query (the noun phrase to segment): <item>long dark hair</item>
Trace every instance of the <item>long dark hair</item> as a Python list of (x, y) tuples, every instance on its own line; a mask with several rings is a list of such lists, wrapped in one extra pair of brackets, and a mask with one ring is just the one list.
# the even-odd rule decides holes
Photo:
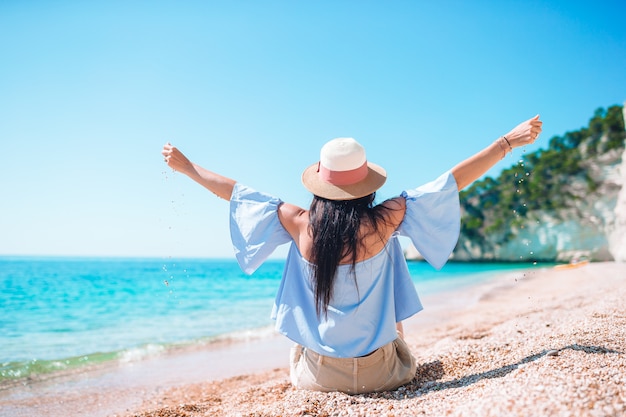
[(382, 206), (374, 206), (375, 192), (367, 196), (352, 200), (330, 200), (314, 195), (309, 212), (309, 227), (313, 242), (310, 256), (313, 267), (314, 287), (317, 316), (326, 315), (332, 295), (333, 283), (338, 266), (341, 260), (347, 257), (351, 260), (352, 269), (354, 268), (360, 249), (364, 248), (363, 237), (363, 231), (360, 227), (365, 218), (371, 226), (372, 233), (379, 233), (379, 226), (385, 219)]

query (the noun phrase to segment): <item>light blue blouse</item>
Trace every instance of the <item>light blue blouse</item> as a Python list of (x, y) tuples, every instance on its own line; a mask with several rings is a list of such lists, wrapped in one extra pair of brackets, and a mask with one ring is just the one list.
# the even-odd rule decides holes
[(373, 257), (356, 264), (353, 271), (350, 265), (339, 266), (327, 315), (317, 316), (309, 262), (304, 259), (279, 220), (277, 210), (282, 201), (272, 196), (258, 192), (238, 183), (234, 187), (230, 205), (230, 222), (231, 238), (239, 264), (246, 274), (252, 274), (279, 245), (291, 243), (272, 313), (278, 331), (297, 343), (323, 355), (335, 357), (356, 357), (366, 355), (397, 338), (395, 323), (404, 320), (423, 309), (410, 275), (398, 237), (407, 235), (421, 254), (434, 267), (439, 269), (446, 263), (456, 244), (460, 229), (460, 210), (457, 185), (452, 174), (447, 172), (434, 181), (401, 194), (406, 199), (407, 207), (405, 217), (382, 251)]

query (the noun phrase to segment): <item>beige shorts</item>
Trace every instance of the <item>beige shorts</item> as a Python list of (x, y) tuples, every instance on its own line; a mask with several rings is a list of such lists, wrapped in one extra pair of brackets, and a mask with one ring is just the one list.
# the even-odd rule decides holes
[(353, 394), (391, 390), (409, 382), (415, 377), (416, 369), (416, 361), (405, 342), (400, 337), (365, 357), (351, 358), (334, 358), (321, 355), (300, 345), (296, 345), (291, 349), (290, 360), (290, 373), (292, 384), (297, 388), (328, 392), (337, 391)]

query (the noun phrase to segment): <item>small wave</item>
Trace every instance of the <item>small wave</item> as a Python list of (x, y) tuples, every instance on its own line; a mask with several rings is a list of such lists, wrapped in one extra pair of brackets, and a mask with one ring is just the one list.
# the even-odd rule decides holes
[(225, 339), (233, 341), (246, 341), (260, 339), (264, 338), (269, 337), (276, 334), (273, 326), (264, 327), (253, 329), (248, 329), (237, 331), (224, 335), (218, 337), (215, 339)]
[(117, 357), (117, 353), (96, 353), (89, 355), (84, 355), (62, 359), (46, 360), (33, 359), (28, 361), (8, 362), (4, 362), (0, 364), (0, 390), (18, 384), (45, 380), (58, 375), (63, 375), (67, 373), (97, 365), (109, 361), (113, 360)]
[(162, 345), (153, 344), (150, 344), (135, 348), (127, 349), (123, 351), (118, 354), (118, 358), (121, 363), (126, 363), (135, 362), (160, 355), (167, 350), (166, 346)]
[(220, 343), (235, 343), (266, 338), (276, 334), (272, 326), (245, 330), (194, 340), (165, 344), (148, 344), (113, 352), (100, 352), (61, 359), (45, 360), (34, 359), (26, 361), (8, 362), (0, 363), (0, 391), (15, 385), (31, 383), (69, 374), (87, 371), (103, 365), (112, 364), (126, 364), (149, 359), (173, 352), (198, 349)]

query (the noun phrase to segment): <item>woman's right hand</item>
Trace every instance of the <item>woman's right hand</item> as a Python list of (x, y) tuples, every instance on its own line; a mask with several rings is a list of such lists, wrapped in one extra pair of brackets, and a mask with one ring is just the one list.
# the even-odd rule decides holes
[(229, 200), (236, 182), (232, 179), (222, 176), (193, 163), (178, 149), (169, 143), (165, 143), (161, 152), (167, 165), (174, 170), (186, 175), (201, 185), (221, 198)]
[(168, 166), (174, 170), (188, 175), (192, 171), (194, 170), (193, 164), (191, 162), (180, 150), (169, 143), (169, 142), (164, 145), (161, 153), (164, 157), (164, 159)]

